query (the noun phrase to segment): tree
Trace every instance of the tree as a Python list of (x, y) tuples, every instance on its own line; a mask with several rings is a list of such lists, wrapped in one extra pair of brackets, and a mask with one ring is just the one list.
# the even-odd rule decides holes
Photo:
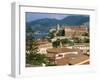
[(55, 37), (55, 32), (57, 31), (51, 31), (53, 32), (49, 32), (48, 37), (51, 39)]
[(84, 38), (84, 43), (89, 43), (89, 38)]
[(62, 36), (65, 36), (65, 30), (63, 28), (62, 32)]
[(47, 63), (47, 59), (45, 55), (43, 54), (37, 53), (39, 54), (35, 53), (29, 53), (31, 54), (27, 54), (26, 59), (26, 63), (33, 64), (31, 65), (41, 66), (43, 62), (44, 63), (46, 64)]
[(86, 33), (82, 34), (82, 36), (85, 36), (89, 37), (89, 33)]
[(79, 38), (74, 38), (73, 41), (74, 39), (74, 43), (81, 43), (83, 41)]
[(41, 66), (43, 64), (41, 63), (46, 63), (47, 61), (46, 55), (42, 54), (38, 52), (37, 41), (35, 40), (33, 40), (32, 43), (31, 47), (30, 45), (29, 53), (26, 53), (26, 63), (34, 65)]
[(64, 30), (59, 30), (59, 33), (58, 31), (57, 36), (65, 36), (65, 30), (63, 29)]
[(32, 49), (33, 41), (33, 36), (32, 38), (33, 33), (34, 33), (30, 27), (27, 27), (26, 30), (26, 50), (29, 51)]
[(33, 31), (31, 27), (27, 26), (26, 29), (26, 33), (33, 33)]
[(56, 48), (60, 46), (60, 39), (58, 39), (52, 43), (54, 45), (52, 46)]
[(61, 39), (61, 41), (62, 45), (66, 44), (73, 45), (74, 44), (73, 41), (70, 40), (66, 38), (65, 39)]
[(26, 30), (28, 34), (27, 36), (26, 34), (26, 64), (30, 64), (32, 65), (39, 66), (43, 64), (41, 63), (46, 63), (47, 59), (46, 61), (46, 56), (43, 54), (38, 53), (38, 45), (36, 40), (32, 37), (33, 33), (32, 29), (29, 28), (29, 30)]

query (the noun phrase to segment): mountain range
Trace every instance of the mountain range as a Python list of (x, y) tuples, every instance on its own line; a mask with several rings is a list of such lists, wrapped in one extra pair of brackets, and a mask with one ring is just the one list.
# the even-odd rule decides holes
[(48, 18), (39, 19), (34, 21), (26, 22), (26, 28), (30, 28), (28, 27), (32, 28), (33, 31), (43, 31), (47, 32), (49, 29), (54, 27), (57, 26), (58, 23), (60, 26), (68, 26), (66, 25), (71, 26), (76, 26), (81, 25), (85, 23), (88, 23), (89, 26), (89, 16), (77, 15), (70, 15), (72, 16), (68, 16), (60, 20)]

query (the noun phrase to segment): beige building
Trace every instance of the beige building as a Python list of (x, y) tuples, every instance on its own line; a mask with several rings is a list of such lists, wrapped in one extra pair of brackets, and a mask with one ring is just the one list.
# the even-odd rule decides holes
[(89, 62), (89, 57), (85, 55), (79, 53), (79, 49), (75, 49), (71, 48), (73, 49), (67, 48), (53, 48), (51, 49), (47, 49), (47, 55), (48, 57), (51, 61), (51, 63), (59, 65), (64, 65), (73, 64), (71, 65), (78, 64), (84, 64)]
[(84, 26), (80, 27), (82, 26), (64, 26), (65, 34), (66, 37), (68, 38), (79, 37), (83, 35), (84, 33), (88, 33), (87, 27), (82, 27)]
[(39, 53), (43, 54), (47, 54), (47, 51), (45, 50), (52, 48), (52, 43), (50, 43), (46, 40), (40, 40), (36, 43), (38, 44), (39, 52)]
[(52, 49), (47, 49), (47, 54), (48, 58), (52, 59), (53, 62), (56, 63), (56, 60), (63, 59), (65, 58), (65, 55), (70, 54), (76, 54), (74, 55), (78, 54), (78, 51), (74, 49), (64, 48), (50, 48)]

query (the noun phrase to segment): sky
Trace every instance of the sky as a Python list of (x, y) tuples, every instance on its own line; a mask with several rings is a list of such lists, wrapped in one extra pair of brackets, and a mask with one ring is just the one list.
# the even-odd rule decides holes
[(36, 13), (30, 12), (26, 12), (26, 22), (28, 22), (40, 19), (47, 18), (56, 19), (60, 20), (70, 15), (67, 14), (56, 14), (52, 13), (54, 14), (48, 13)]

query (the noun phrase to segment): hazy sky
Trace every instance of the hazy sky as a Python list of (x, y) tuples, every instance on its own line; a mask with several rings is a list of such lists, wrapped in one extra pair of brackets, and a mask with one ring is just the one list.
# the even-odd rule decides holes
[(32, 21), (45, 18), (49, 18), (54, 19), (52, 18), (56, 19), (60, 19), (59, 20), (64, 18), (70, 15), (66, 14), (57, 14), (45, 13), (36, 13), (30, 12), (26, 12), (26, 22)]

